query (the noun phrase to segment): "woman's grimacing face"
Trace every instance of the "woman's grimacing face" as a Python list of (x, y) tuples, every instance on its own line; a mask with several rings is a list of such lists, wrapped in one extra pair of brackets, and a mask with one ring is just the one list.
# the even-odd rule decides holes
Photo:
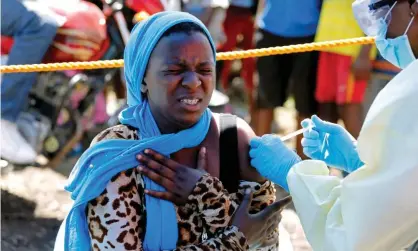
[(403, 35), (405, 32), (412, 17), (415, 16), (415, 17), (407, 33), (408, 38), (411, 46), (416, 58), (418, 58), (418, 3), (416, 2), (411, 5), (408, 1), (404, 0), (402, 1), (398, 1), (394, 8), (392, 9), (391, 14), (391, 20), (388, 27), (387, 36), (389, 38), (395, 38)]
[(203, 33), (195, 31), (189, 34), (181, 32), (173, 33), (167, 36), (161, 38), (151, 55), (144, 81), (147, 87), (147, 97), (154, 116), (158, 123), (158, 119), (167, 121), (166, 123), (174, 124), (179, 128), (186, 128), (195, 124), (200, 118), (209, 104), (214, 87), (215, 75), (215, 63), (211, 46), (207, 37)]

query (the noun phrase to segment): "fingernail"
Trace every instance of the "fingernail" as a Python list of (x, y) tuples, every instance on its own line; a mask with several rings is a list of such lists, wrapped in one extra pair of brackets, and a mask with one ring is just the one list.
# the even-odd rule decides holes
[(137, 157), (140, 161), (141, 159), (142, 161), (143, 157), (142, 155), (138, 155)]
[(202, 150), (202, 154), (206, 154), (206, 148), (204, 147), (202, 147), (201, 152)]
[(139, 166), (138, 169), (139, 171), (143, 171), (143, 167), (141, 166)]
[(149, 149), (145, 149), (144, 153), (149, 154), (150, 152), (150, 150)]
[(149, 190), (144, 190), (144, 193), (148, 194), (149, 192)]

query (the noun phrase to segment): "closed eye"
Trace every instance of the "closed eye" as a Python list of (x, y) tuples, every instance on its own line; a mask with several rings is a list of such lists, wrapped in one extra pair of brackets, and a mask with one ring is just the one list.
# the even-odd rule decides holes
[(178, 73), (182, 71), (183, 70), (168, 70), (165, 72), (170, 73)]
[(212, 73), (214, 70), (214, 65), (208, 62), (204, 62), (200, 64), (199, 63), (198, 69), (197, 67), (199, 73), (206, 74), (212, 74)]
[(213, 70), (211, 69), (200, 69), (199, 72), (203, 74), (212, 74)]
[(175, 75), (183, 73), (185, 70), (184, 68), (180, 68), (176, 67), (178, 68), (172, 68), (172, 69), (170, 68), (166, 70), (163, 71), (165, 75)]

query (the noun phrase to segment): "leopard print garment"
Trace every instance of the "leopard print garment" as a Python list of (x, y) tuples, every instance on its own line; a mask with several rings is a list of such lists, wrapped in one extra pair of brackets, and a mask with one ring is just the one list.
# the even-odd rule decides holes
[[(263, 209), (275, 201), (275, 189), (273, 184), (267, 180), (264, 184), (242, 181), (237, 193), (229, 194), (224, 190), (221, 182), (218, 179), (205, 174), (196, 185), (186, 205), (180, 207), (176, 207), (179, 231), (178, 250), (247, 250), (248, 246), (245, 238), (237, 228), (228, 226), (231, 217), (239, 205), (246, 188), (251, 188), (254, 192), (250, 212), (255, 213)], [(142, 241), (145, 235), (146, 217), (146, 211), (144, 189), (144, 182), (141, 174), (134, 168), (115, 175), (99, 197), (89, 202), (86, 211), (88, 226), (93, 250), (142, 250)], [(138, 139), (138, 134), (134, 128), (123, 125), (118, 125), (102, 132), (93, 140), (92, 145), (102, 140), (111, 139)], [(278, 241), (274, 245), (256, 250), (278, 250)], [(278, 239), (278, 231), (277, 229), (266, 238)]]

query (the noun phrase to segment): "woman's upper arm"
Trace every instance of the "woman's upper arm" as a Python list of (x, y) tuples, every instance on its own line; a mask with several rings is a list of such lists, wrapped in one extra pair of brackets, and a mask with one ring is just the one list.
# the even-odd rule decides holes
[(248, 187), (252, 189), (253, 193), (253, 200), (251, 204), (251, 213), (255, 213), (263, 209), (274, 202), (276, 198), (276, 191), (273, 183), (267, 180), (259, 174), (257, 170), (250, 165), (249, 150), (249, 143), (252, 138), (256, 136), (254, 132), (248, 124), (243, 120), (239, 118), (237, 121), (238, 135), (238, 145), (241, 176), (242, 183), (240, 181), (239, 192), (242, 193)]
[(237, 118), (238, 142), (239, 161), (241, 174), (241, 180), (254, 181), (260, 183), (266, 182), (266, 179), (260, 175), (256, 169), (250, 165), (249, 148), (249, 143), (252, 138), (256, 137), (255, 133), (249, 125), (241, 118)]
[[(250, 165), (249, 150), (249, 141), (256, 136), (251, 127), (242, 119), (238, 117), (237, 121), (238, 137), (238, 144), (241, 178), (243, 180), (246, 180), (240, 183), (239, 191), (241, 194), (246, 187), (250, 187), (253, 192), (253, 198), (250, 209), (250, 213), (257, 213), (273, 203), (276, 198), (276, 191), (272, 182), (268, 181), (258, 173), (258, 171)], [(271, 229), (271, 231), (267, 233), (264, 242), (260, 244), (262, 248), (271, 249), (277, 249), (278, 243), (278, 229)]]

